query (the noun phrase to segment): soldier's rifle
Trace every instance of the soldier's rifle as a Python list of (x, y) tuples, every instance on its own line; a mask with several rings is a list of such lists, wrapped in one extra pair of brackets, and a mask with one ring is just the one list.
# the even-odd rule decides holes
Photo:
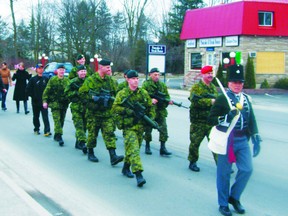
[[(170, 100), (166, 98), (166, 94), (162, 92), (158, 91), (154, 94), (149, 96), (151, 97), (163, 102), (168, 103), (170, 102)], [(182, 106), (182, 102), (179, 103), (174, 101), (173, 102), (172, 104), (178, 106), (178, 107), (182, 107), (186, 109), (190, 109), (189, 108), (183, 105)]]
[(108, 107), (108, 102), (110, 101), (114, 102), (115, 98), (111, 96), (110, 91), (105, 89), (101, 88), (100, 92), (96, 92), (96, 91), (90, 89), (88, 92), (88, 94), (92, 96), (92, 98), (95, 102), (99, 104), (103, 104), (105, 106), (103, 107)]
[(208, 93), (206, 94), (201, 95), (201, 96), (196, 94), (192, 94), (192, 100), (195, 101), (205, 98), (214, 99), (216, 99), (216, 96), (213, 94)]
[(158, 123), (149, 118), (145, 113), (146, 108), (138, 102), (132, 104), (129, 100), (129, 98), (125, 98), (121, 103), (122, 104), (127, 108), (132, 109), (135, 116), (137, 120), (142, 119), (147, 123), (153, 128), (158, 130), (160, 133), (161, 129), (158, 124)]

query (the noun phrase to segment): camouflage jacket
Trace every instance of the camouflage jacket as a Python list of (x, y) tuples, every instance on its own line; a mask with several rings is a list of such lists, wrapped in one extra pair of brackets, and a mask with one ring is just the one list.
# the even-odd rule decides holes
[(190, 95), (189, 99), (191, 103), (190, 108), (190, 121), (207, 121), (207, 118), (210, 112), (210, 110), (212, 106), (211, 99), (213, 98), (215, 99), (218, 95), (217, 89), (216, 88), (214, 84), (210, 83), (209, 87), (201, 80), (200, 79), (199, 83), (193, 85), (190, 91)]
[[(79, 64), (78, 65), (72, 68), (70, 72), (68, 78), (70, 79), (74, 79), (72, 78), (78, 77), (77, 72), (78, 68), (77, 70), (77, 67)], [(94, 75), (94, 72), (89, 65), (85, 65), (87, 72), (87, 73), (86, 77), (91, 76), (93, 73)]]
[[(115, 80), (110, 76), (106, 76), (102, 79), (98, 73), (94, 73), (93, 75), (86, 78), (83, 84), (79, 89), (80, 98), (81, 97), (83, 97), (86, 103), (87, 111), (88, 113), (92, 113), (97, 116), (106, 117), (110, 117), (111, 115), (111, 111), (112, 105), (116, 95), (116, 87)], [(105, 98), (109, 98), (106, 102), (102, 99), (95, 101), (93, 100), (92, 96), (99, 96), (103, 95), (104, 92), (108, 97)]]
[(68, 107), (69, 101), (64, 92), (64, 91), (66, 87), (69, 83), (69, 79), (65, 77), (64, 77), (61, 79), (58, 78), (58, 76), (51, 77), (43, 93), (42, 100), (43, 98), (43, 103), (46, 102), (47, 102), (49, 107), (52, 109), (65, 109)]
[(122, 82), (118, 85), (117, 89), (117, 93), (118, 92), (127, 87), (128, 87), (128, 83), (126, 80)]
[(119, 129), (128, 129), (128, 128), (137, 130), (138, 128), (143, 126), (147, 123), (142, 119), (138, 119), (134, 112), (128, 107), (124, 101), (126, 100), (132, 104), (134, 104), (137, 102), (141, 104), (141, 105), (145, 107), (145, 113), (149, 118), (154, 119), (155, 115), (155, 112), (153, 108), (151, 99), (148, 94), (146, 90), (139, 88), (135, 91), (131, 91), (129, 87), (122, 89), (117, 95), (115, 100), (113, 104), (112, 111), (114, 115), (115, 121), (118, 128)]
[(143, 82), (142, 88), (144, 88), (149, 94), (151, 98), (154, 98), (154, 95), (157, 95), (157, 91), (158, 92), (162, 93), (166, 101), (158, 100), (158, 102), (155, 107), (156, 111), (156, 117), (167, 117), (168, 113), (166, 108), (169, 105), (167, 101), (170, 101), (170, 97), (166, 84), (160, 81), (156, 82), (154, 82), (150, 77), (149, 79)]
[(77, 77), (76, 77), (71, 80), (69, 80), (69, 84), (66, 86), (65, 90), (65, 94), (68, 98), (71, 103), (70, 107), (72, 108), (70, 109), (83, 110), (84, 108), (84, 102), (85, 102), (84, 98), (80, 97), (78, 89), (83, 85), (85, 79), (81, 79)]

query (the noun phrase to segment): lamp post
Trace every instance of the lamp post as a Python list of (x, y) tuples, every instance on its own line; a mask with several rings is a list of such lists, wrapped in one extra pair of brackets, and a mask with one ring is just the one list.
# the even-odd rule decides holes
[(98, 71), (99, 61), (101, 61), (101, 57), (100, 59), (98, 54), (95, 54), (93, 59), (92, 57), (90, 60), (90, 62), (94, 62), (94, 70), (97, 71)]
[(41, 63), (43, 66), (44, 67), (48, 61), (48, 56), (45, 55), (45, 53), (43, 53), (42, 56), (39, 57), (39, 59), (41, 62)]

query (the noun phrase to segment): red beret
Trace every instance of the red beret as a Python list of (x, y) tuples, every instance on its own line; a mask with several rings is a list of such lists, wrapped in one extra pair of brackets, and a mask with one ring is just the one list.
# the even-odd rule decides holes
[(201, 74), (205, 74), (211, 72), (213, 72), (213, 67), (208, 65), (209, 66), (204, 66), (201, 70)]

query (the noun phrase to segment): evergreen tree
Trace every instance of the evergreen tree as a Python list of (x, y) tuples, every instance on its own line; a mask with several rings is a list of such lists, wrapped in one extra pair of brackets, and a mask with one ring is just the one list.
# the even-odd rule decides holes
[(6, 23), (3, 21), (1, 15), (0, 18), (0, 30), (1, 28), (0, 35), (0, 58), (3, 58), (5, 56), (6, 50), (6, 41), (8, 33), (8, 30), (7, 23)]
[(246, 88), (255, 89), (256, 87), (256, 81), (255, 74), (254, 63), (252, 58), (248, 56), (247, 62), (245, 70), (245, 79), (244, 88)]
[[(217, 78), (219, 79), (223, 86), (227, 86), (227, 82), (223, 74), (223, 67), (220, 61), (216, 75)], [(213, 81), (213, 85), (214, 84), (217, 86), (219, 86), (215, 78)]]
[(176, 73), (184, 73), (184, 48), (185, 42), (180, 40), (180, 35), (185, 14), (187, 10), (200, 8), (204, 6), (203, 0), (176, 0), (172, 6), (171, 12), (168, 13), (168, 19), (164, 22), (164, 26), (162, 31), (160, 31), (160, 43), (166, 44), (168, 51), (166, 57), (166, 72), (171, 73), (171, 72)]

